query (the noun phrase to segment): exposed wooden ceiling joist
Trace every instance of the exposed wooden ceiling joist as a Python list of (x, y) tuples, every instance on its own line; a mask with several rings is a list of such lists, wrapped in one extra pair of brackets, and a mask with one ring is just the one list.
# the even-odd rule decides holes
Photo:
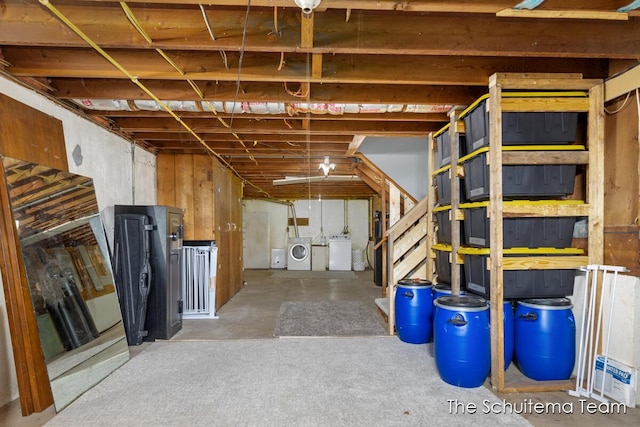
[[(245, 194), (250, 197), (304, 198), (322, 191), (323, 197), (366, 197), (381, 190), (379, 171), (353, 158), (369, 136), (384, 136), (401, 142), (400, 137), (425, 137), (449, 122), (446, 111), (453, 106), (467, 106), (487, 90), (489, 76), (495, 73), (571, 73), (595, 80), (607, 77), (611, 60), (637, 61), (640, 57), (640, 12), (624, 13), (624, 21), (579, 18), (622, 16), (616, 11), (630, 0), (547, 0), (536, 8), (550, 18), (499, 17), (518, 3), (510, 0), (417, 1), (375, 0), (325, 0), (306, 18), (292, 0), (253, 0), (245, 29), (246, 0), (214, 0), (204, 5), (212, 31), (207, 28), (198, 0), (134, 0), (126, 2), (143, 31), (136, 31), (117, 0), (54, 0), (50, 1), (75, 25), (128, 71), (126, 76), (36, 0), (3, 0), (0, 12), (0, 67), (7, 73), (79, 110), (106, 126), (134, 139), (140, 146), (159, 154), (211, 153), (202, 142), (231, 164), (246, 183)], [(272, 180), (295, 174), (316, 174), (318, 159), (329, 154), (339, 174), (358, 174), (363, 180), (356, 183), (314, 183), (273, 187)], [(130, 80), (133, 75), (157, 100), (188, 102), (190, 111), (173, 111), (194, 133), (190, 133), (165, 111), (150, 111), (152, 96)], [(369, 113), (328, 114), (327, 104), (337, 108), (341, 103)], [(275, 114), (256, 113), (250, 105), (278, 104)], [(121, 106), (99, 111), (87, 106), (101, 102)], [(240, 105), (251, 113), (229, 113)], [(149, 103), (140, 109), (134, 102)], [(215, 104), (216, 114), (209, 110)]]

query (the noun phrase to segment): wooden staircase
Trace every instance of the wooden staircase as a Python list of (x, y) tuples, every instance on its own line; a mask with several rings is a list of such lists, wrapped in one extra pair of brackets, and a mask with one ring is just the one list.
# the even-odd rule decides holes
[(423, 278), (432, 279), (433, 273), (433, 261), (428, 255), (431, 251), (432, 236), (428, 236), (431, 232), (432, 228), (429, 220), (432, 216), (429, 200), (433, 200), (433, 186), (427, 186), (429, 192), (425, 198), (418, 202), (365, 156), (360, 153), (353, 153), (359, 160), (357, 171), (358, 175), (373, 188), (377, 189), (383, 219), (388, 216), (388, 228), (383, 220), (383, 238), (373, 249), (381, 248), (383, 253), (382, 280), (382, 296), (374, 300), (380, 312), (388, 322), (390, 335), (395, 334), (395, 317), (393, 303), (393, 285), (403, 278)]
[(389, 335), (395, 334), (395, 316), (393, 300), (395, 284), (400, 280), (406, 278), (426, 278), (430, 276), (428, 272), (433, 270), (428, 267), (430, 258), (428, 256), (432, 240), (428, 235), (431, 228), (429, 222), (428, 197), (425, 197), (387, 230), (386, 237), (381, 243), (386, 243), (386, 262), (386, 276), (383, 269), (383, 298), (376, 299), (376, 303), (387, 319)]

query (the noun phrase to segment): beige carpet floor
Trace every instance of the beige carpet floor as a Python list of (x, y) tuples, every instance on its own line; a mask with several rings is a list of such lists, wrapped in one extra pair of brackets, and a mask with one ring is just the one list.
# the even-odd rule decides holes
[[(53, 418), (47, 426), (291, 426), (465, 426), (486, 427), (530, 425), (519, 415), (500, 413), (485, 413), (482, 409), (485, 402), (497, 402), (500, 408), (500, 400), (484, 387), (465, 389), (448, 385), (439, 378), (427, 344), (421, 345), (406, 344), (394, 337), (360, 337), (356, 338), (293, 338), (217, 341), (157, 341)], [(454, 399), (459, 405), (475, 404), (480, 409), (474, 414), (451, 408)]]

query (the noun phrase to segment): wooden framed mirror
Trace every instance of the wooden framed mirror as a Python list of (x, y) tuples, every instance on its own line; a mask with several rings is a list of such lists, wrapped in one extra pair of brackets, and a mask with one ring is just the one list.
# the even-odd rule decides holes
[(101, 220), (92, 179), (9, 157), (3, 157), (2, 161), (12, 213), (32, 302), (56, 411), (61, 410), (128, 360), (129, 353), (109, 257), (107, 242)]

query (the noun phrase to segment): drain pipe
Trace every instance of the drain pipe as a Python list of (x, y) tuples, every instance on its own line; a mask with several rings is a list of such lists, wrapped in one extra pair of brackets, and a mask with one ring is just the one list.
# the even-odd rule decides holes
[(296, 239), (297, 238), (299, 238), (299, 233), (298, 228), (297, 219), (295, 211), (295, 207), (293, 203), (294, 202), (290, 202), (289, 206), (291, 210), (293, 220), (294, 224), (294, 230)]
[(348, 201), (346, 198), (343, 202), (343, 217), (344, 215), (343, 222), (344, 226), (342, 232), (343, 235), (349, 234), (348, 215), (349, 208), (348, 207)]

